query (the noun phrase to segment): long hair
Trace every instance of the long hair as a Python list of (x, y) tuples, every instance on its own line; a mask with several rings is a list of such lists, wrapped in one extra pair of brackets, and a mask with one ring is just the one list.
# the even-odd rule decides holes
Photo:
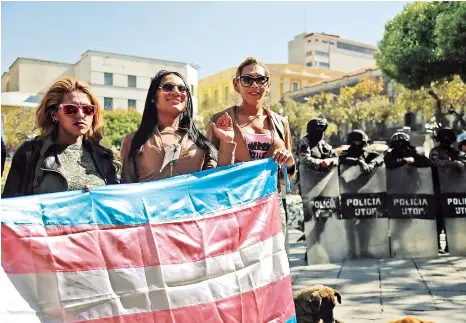
[(141, 123), (133, 138), (129, 152), (129, 158), (133, 160), (141, 148), (154, 134), (157, 126), (159, 125), (159, 121), (157, 105), (157, 93), (162, 82), (165, 77), (172, 74), (178, 76), (188, 88), (187, 95), (187, 101), (184, 109), (179, 116), (179, 128), (187, 129), (188, 138), (204, 151), (208, 159), (212, 159), (217, 160), (217, 151), (212, 144), (208, 141), (206, 137), (201, 134), (193, 122), (193, 108), (192, 97), (187, 83), (181, 74), (172, 71), (160, 70), (152, 80), (147, 95)]
[(92, 92), (91, 88), (87, 84), (73, 77), (65, 77), (55, 82), (43, 96), (36, 111), (36, 126), (40, 133), (40, 136), (44, 137), (50, 134), (56, 130), (56, 124), (53, 122), (51, 114), (56, 111), (58, 105), (62, 102), (65, 95), (70, 92), (79, 91), (85, 93), (88, 97), (91, 103), (96, 106), (96, 110), (93, 119), (92, 125), (89, 131), (83, 136), (87, 139), (97, 144), (99, 143), (103, 136), (104, 129), (103, 114), (101, 107), (97, 99)]

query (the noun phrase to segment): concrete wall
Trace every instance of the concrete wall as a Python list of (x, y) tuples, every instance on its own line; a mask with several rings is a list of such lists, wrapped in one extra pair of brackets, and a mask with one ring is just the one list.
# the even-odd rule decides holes
[[(342, 39), (337, 36), (324, 34), (314, 33), (312, 34), (301, 34), (294, 37), (296, 38), (288, 43), (288, 59), (289, 63), (304, 65), (312, 62), (312, 67), (329, 69), (333, 71), (349, 72), (377, 65), (375, 59), (372, 55), (336, 47), (338, 42), (350, 45), (361, 47), (368, 49), (375, 50), (375, 46), (365, 44), (349, 40)], [(317, 55), (316, 51), (327, 53), (329, 55)], [(329, 64), (329, 67), (319, 65), (319, 63)], [(308, 52), (313, 54), (308, 55)]]
[[(66, 64), (51, 62), (28, 59), (23, 59), (19, 58), (13, 65), (10, 71), (17, 67), (18, 69), (18, 73), (13, 81), (11, 71), (10, 74), (10, 91), (14, 91), (17, 81), (18, 87), (16, 91), (31, 93), (43, 93), (58, 79), (68, 76), (74, 76), (74, 69), (72, 64)], [(15, 85), (12, 89), (12, 80)]]
[[(91, 84), (96, 94), (103, 105), (104, 101), (104, 97), (113, 98), (113, 105), (114, 109), (128, 109), (128, 99), (136, 100), (136, 110), (142, 113), (151, 80), (160, 70), (164, 69), (179, 72), (187, 81), (189, 86), (193, 86), (196, 91), (197, 87), (197, 70), (191, 66), (187, 64), (175, 62), (163, 61), (134, 57), (130, 57), (123, 55), (115, 55), (97, 52), (89, 52), (88, 54), (90, 61), (90, 76)], [(113, 73), (113, 86), (104, 85), (104, 73)], [(128, 75), (136, 76), (136, 88), (132, 88), (128, 87)], [(197, 111), (197, 100), (195, 90), (193, 98), (194, 111)]]
[(9, 74), (10, 73), (6, 72), (2, 75), (1, 80), (1, 92), (7, 92), (7, 87), (9, 87), (9, 85), (8, 84), (10, 79)]
[(304, 38), (306, 34), (304, 33), (299, 35), (298, 35), (292, 40), (288, 42), (288, 63), (291, 64), (305, 65), (305, 61), (306, 45), (305, 40)]

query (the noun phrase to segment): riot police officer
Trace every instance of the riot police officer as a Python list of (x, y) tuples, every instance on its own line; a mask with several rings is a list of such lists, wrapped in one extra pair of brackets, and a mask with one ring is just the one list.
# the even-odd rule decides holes
[[(430, 158), (433, 168), (432, 166), (434, 189), (437, 199), (437, 231), (439, 250), (440, 252), (444, 252), (440, 247), (440, 233), (445, 230), (445, 218), (441, 206), (441, 202), (439, 198), (440, 192), (440, 186), (438, 168), (441, 167), (447, 167), (455, 169), (463, 172), (466, 161), (464, 157), (465, 154), (451, 145), (456, 141), (456, 136), (454, 132), (451, 128), (443, 128), (438, 130), (435, 138), (439, 143), (439, 145), (433, 148), (430, 152)], [(448, 241), (445, 250), (445, 252), (448, 252)]]
[(425, 156), (420, 154), (416, 150), (411, 144), (409, 135), (401, 132), (396, 132), (390, 139), (390, 149), (387, 150), (384, 157), (384, 161), (388, 169), (394, 169), (406, 165), (417, 167), (430, 167), (430, 163), (429, 159)]
[(328, 126), (326, 119), (311, 119), (307, 125), (307, 135), (301, 139), (298, 148), (299, 163), (310, 167), (317, 171), (324, 171), (329, 169), (338, 164), (338, 159), (336, 154), (330, 145), (325, 142), (323, 138), (324, 137), (324, 133)]
[(438, 131), (435, 139), (439, 142), (439, 145), (431, 150), (429, 157), (432, 163), (436, 167), (453, 167), (461, 171), (464, 170), (466, 161), (464, 153), (458, 149), (454, 148), (452, 145), (456, 140), (456, 136), (454, 132), (451, 128), (443, 128)]
[(354, 130), (349, 133), (348, 138), (348, 144), (351, 146), (346, 150), (342, 151), (339, 161), (340, 165), (347, 165), (351, 166), (358, 165), (360, 166), (362, 172), (367, 174), (371, 172), (374, 168), (383, 164), (383, 156), (373, 151), (368, 151), (367, 148), (369, 141), (368, 137), (364, 131), (360, 130)]

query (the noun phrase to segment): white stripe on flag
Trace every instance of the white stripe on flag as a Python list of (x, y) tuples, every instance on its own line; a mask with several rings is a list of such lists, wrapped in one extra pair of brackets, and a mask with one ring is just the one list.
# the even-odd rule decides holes
[[(86, 320), (151, 311), (171, 309), (197, 305), (223, 299), (247, 292), (267, 285), (271, 282), (279, 280), (289, 276), (288, 258), (284, 249), (283, 233), (273, 237), (235, 252), (210, 258), (198, 262), (137, 268), (92, 270), (88, 271), (33, 274), (14, 274), (8, 275), (13, 282), (20, 284), (22, 292), (29, 291), (27, 297), (39, 303), (41, 308), (34, 309), (46, 313), (51, 310), (58, 310), (65, 307), (73, 320)], [(3, 303), (3, 307), (12, 311), (25, 311), (24, 305), (16, 309)]]

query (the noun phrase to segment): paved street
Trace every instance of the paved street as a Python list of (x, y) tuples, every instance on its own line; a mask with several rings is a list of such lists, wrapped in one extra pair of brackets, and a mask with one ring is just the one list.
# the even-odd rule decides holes
[(444, 256), (427, 259), (350, 260), (341, 263), (321, 265), (306, 266), (304, 260), (305, 243), (295, 243), (302, 233), (290, 228), (290, 262), (294, 290), (307, 286), (318, 284), (327, 285), (340, 291), (342, 295), (342, 304), (338, 304), (335, 310), (335, 316), (347, 323), (362, 323), (366, 322), (383, 323), (409, 315), (439, 323), (466, 323), (466, 257), (456, 257)]

